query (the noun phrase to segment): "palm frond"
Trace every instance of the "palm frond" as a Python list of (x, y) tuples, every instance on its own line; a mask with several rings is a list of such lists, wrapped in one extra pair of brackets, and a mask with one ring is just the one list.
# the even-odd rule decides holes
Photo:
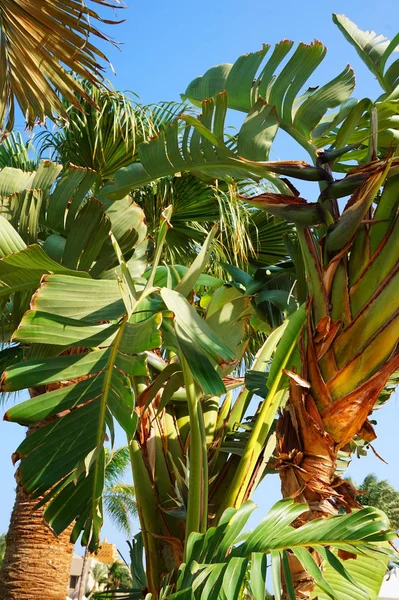
[(74, 80), (82, 89), (75, 93), (75, 104), (67, 97), (62, 98), (63, 109), (68, 118), (67, 122), (59, 120), (57, 129), (53, 132), (45, 131), (37, 136), (41, 156), (59, 160), (65, 167), (71, 163), (81, 167), (93, 169), (97, 174), (97, 185), (110, 179), (117, 170), (135, 161), (137, 145), (156, 132), (148, 112), (138, 103), (134, 93), (116, 91), (108, 81), (107, 88), (99, 88), (91, 82), (75, 76)]
[(124, 532), (129, 536), (131, 535), (132, 518), (137, 517), (137, 507), (134, 488), (133, 486), (125, 483), (115, 483), (114, 485), (105, 487), (103, 497), (104, 506), (107, 513), (117, 528)]
[[(104, 54), (89, 40), (92, 36), (110, 41), (108, 37), (97, 29), (96, 23), (115, 23), (104, 19), (88, 5), (77, 0), (67, 0), (61, 3), (55, 0), (43, 0), (39, 3), (35, 0), (4, 0), (0, 7), (0, 65), (2, 76), (0, 100), (0, 127), (4, 135), (13, 130), (16, 102), (25, 116), (29, 128), (44, 121), (46, 116), (52, 118), (56, 115), (66, 118), (67, 114), (57, 92), (59, 92), (75, 106), (80, 107), (74, 92), (85, 94), (80, 82), (67, 72), (68, 68), (97, 85), (102, 78), (102, 67), (100, 63), (107, 60)], [(120, 6), (120, 0), (90, 0), (93, 6), (116, 8)]]
[(105, 481), (108, 486), (111, 486), (118, 482), (124, 475), (130, 463), (129, 449), (127, 446), (123, 446), (113, 451), (106, 449), (105, 454), (106, 465), (105, 470)]
[(25, 141), (20, 133), (15, 133), (13, 132), (0, 144), (0, 169), (7, 167), (11, 167), (20, 169), (25, 172), (29, 172), (37, 170), (39, 162), (39, 159), (32, 139)]

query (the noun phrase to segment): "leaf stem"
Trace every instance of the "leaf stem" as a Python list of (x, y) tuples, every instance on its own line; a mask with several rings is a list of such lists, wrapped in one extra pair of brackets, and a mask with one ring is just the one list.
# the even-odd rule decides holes
[(185, 358), (182, 354), (181, 361), (182, 369), (186, 390), (190, 424), (190, 461), (189, 480), (188, 501), (185, 538), (185, 553), (187, 549), (187, 540), (192, 532), (205, 532), (207, 523), (208, 487), (208, 472), (205, 430), (201, 407), (194, 380)]

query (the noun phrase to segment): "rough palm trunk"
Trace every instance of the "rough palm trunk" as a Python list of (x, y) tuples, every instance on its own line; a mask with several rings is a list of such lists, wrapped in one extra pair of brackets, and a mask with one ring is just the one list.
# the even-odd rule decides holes
[(67, 595), (71, 561), (73, 553), (73, 545), (69, 542), (70, 530), (67, 530), (57, 537), (45, 521), (43, 515), (43, 508), (34, 509), (38, 499), (32, 501), (19, 484), (16, 493), (16, 498), (6, 539), (7, 546), (0, 578), (0, 599), (5, 600), (65, 600)]
[[(65, 600), (68, 591), (72, 556), (74, 547), (70, 540), (70, 536), (73, 526), (68, 527), (63, 533), (57, 536), (51, 529), (44, 518), (45, 507), (36, 508), (39, 498), (30, 498), (21, 485), (17, 484), (16, 497), (6, 538), (6, 550), (3, 564), (0, 574), (0, 600)], [(29, 392), (32, 398), (41, 394), (46, 390), (56, 389), (60, 384), (51, 384), (45, 387), (30, 388)], [(45, 423), (41, 423), (28, 427), (27, 436)], [(14, 456), (14, 461), (19, 458)]]

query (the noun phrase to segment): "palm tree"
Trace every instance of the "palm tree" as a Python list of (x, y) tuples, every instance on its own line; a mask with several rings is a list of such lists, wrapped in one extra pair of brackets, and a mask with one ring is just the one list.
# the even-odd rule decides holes
[(132, 582), (129, 570), (125, 565), (120, 562), (116, 561), (110, 565), (108, 573), (108, 581), (106, 585), (106, 590), (125, 590), (131, 587)]
[(362, 506), (373, 506), (385, 512), (391, 524), (394, 529), (399, 529), (399, 492), (386, 480), (379, 480), (375, 474), (368, 474), (358, 488), (360, 495), (356, 498)]
[(99, 590), (104, 589), (107, 584), (109, 580), (108, 578), (109, 574), (109, 567), (104, 563), (96, 563), (91, 570), (91, 575), (93, 579), (94, 583), (93, 589), (90, 592), (88, 598), (92, 598)]
[(93, 577), (95, 583), (93, 588), (88, 595), (88, 599), (99, 600), (102, 598), (116, 598), (115, 591), (123, 593), (126, 589), (127, 592), (131, 587), (132, 581), (128, 568), (123, 564), (117, 561), (108, 566), (103, 563), (97, 563), (91, 571), (92, 579)]
[(122, 481), (124, 475), (130, 464), (130, 458), (128, 446), (124, 446), (113, 451), (112, 453), (106, 452), (107, 462), (105, 470), (104, 504), (105, 510), (111, 519), (118, 528), (129, 536), (132, 534), (131, 525), (132, 518), (137, 517), (137, 507), (133, 485), (131, 485)]
[[(73, 546), (70, 541), (70, 529), (57, 536), (43, 519), (43, 509), (36, 510), (37, 499), (32, 500), (22, 487), (18, 485), (9, 527), (6, 537), (6, 546), (2, 565), (0, 585), (1, 597), (8, 599), (48, 598), (52, 600), (65, 600), (68, 585), (71, 561), (73, 554)], [(57, 580), (53, 577), (57, 573)]]

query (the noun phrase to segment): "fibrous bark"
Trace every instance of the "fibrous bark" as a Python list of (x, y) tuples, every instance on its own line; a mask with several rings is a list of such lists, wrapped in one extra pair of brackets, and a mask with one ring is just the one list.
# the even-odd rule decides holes
[(32, 500), (24, 491), (21, 485), (17, 485), (16, 498), (6, 539), (6, 551), (2, 569), (0, 573), (0, 599), (5, 600), (63, 600), (67, 597), (71, 561), (73, 553), (73, 546), (70, 542), (70, 528), (57, 537), (45, 521), (43, 516), (44, 508), (35, 509), (38, 499)]

